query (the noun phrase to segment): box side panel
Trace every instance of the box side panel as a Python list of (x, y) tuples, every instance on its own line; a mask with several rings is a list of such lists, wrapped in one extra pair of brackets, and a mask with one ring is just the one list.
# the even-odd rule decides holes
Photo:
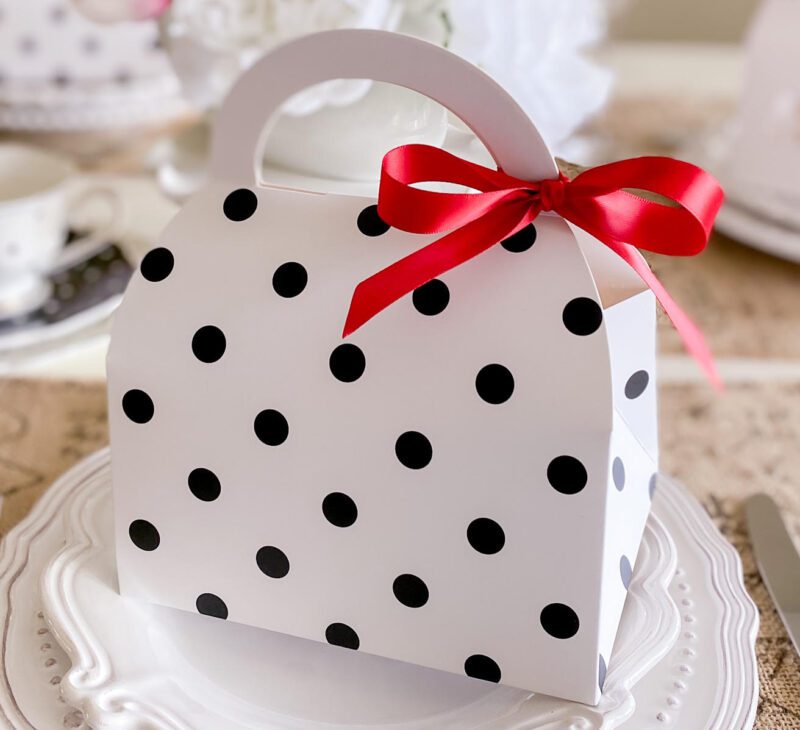
[(655, 298), (648, 289), (638, 294), (622, 299), (606, 310), (611, 357), (612, 389), (615, 404), (614, 423), (609, 460), (609, 484), (604, 547), (600, 634), (601, 653), (608, 661), (617, 631), (629, 583), (650, 508), (654, 479), (658, 466), (657, 400), (655, 376), (656, 345), (655, 340)]
[(656, 304), (654, 296), (641, 279), (623, 260), (607, 247), (585, 232), (572, 226), (576, 239), (592, 270), (603, 305), (608, 337), (614, 407), (626, 421), (634, 434), (654, 460), (658, 459), (656, 396)]
[(603, 576), (600, 606), (600, 652), (608, 666), (610, 657), (613, 663), (612, 650), (649, 512), (658, 464), (642, 445), (624, 420), (617, 415), (611, 441), (608, 498), (606, 507), (605, 534), (603, 554)]
[(654, 295), (648, 290), (619, 302), (605, 311), (610, 347), (612, 390), (615, 410), (626, 423), (634, 437), (639, 441), (653, 461), (658, 461), (657, 391), (656, 386), (656, 307)]

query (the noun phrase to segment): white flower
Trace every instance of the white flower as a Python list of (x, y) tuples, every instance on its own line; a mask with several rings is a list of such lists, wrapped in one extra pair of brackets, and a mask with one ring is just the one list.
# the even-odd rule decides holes
[(448, 13), (452, 28), (450, 49), (480, 66), (506, 88), (527, 111), (550, 146), (556, 148), (605, 103), (610, 89), (611, 74), (588, 60), (584, 54), (587, 47), (604, 35), (606, 18), (602, 0), (448, 0)]
[[(343, 28), (372, 28), (396, 30), (404, 9), (402, 0), (174, 0), (167, 21), (167, 35), (176, 49), (182, 42), (201, 47), (216, 58), (213, 71), (215, 88), (211, 94), (203, 93), (199, 79), (187, 79), (193, 71), (191, 62), (178, 71), (195, 93), (191, 95), (204, 106), (217, 102), (227, 88), (239, 74), (266, 51), (292, 38), (319, 31)], [(292, 98), (283, 109), (291, 115), (308, 115), (327, 105), (347, 105), (363, 97), (370, 85), (370, 81), (342, 80), (329, 82), (304, 91)], [(210, 72), (205, 62), (199, 70), (204, 74)]]
[[(341, 28), (376, 28), (403, 32), (445, 45), (493, 75), (526, 109), (554, 150), (607, 101), (612, 76), (586, 58), (585, 50), (605, 33), (608, 0), (174, 0), (163, 21), (175, 66), (188, 96), (200, 107), (215, 107), (236, 78), (266, 51), (294, 37), (318, 31)], [(307, 115), (327, 106), (344, 106), (360, 100), (370, 87), (370, 81), (344, 80), (329, 82), (304, 91), (292, 98), (283, 110), (293, 115)], [(164, 9), (170, 0), (73, 0), (84, 9), (134, 17)]]

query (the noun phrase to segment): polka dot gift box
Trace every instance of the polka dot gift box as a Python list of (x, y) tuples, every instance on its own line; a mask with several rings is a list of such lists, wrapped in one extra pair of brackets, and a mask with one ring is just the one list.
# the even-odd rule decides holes
[[(677, 254), (702, 249), (719, 200), (718, 190), (698, 168), (672, 161), (628, 161), (590, 171), (570, 182), (560, 176), (530, 118), (495, 82), (467, 62), (423, 41), (379, 31), (345, 30), (306, 36), (266, 55), (236, 84), (215, 121), (210, 182), (187, 203), (143, 260), (116, 315), (108, 364), (119, 584), (128, 596), (328, 644), (321, 651), (371, 653), (467, 676), (469, 681), (497, 682), (593, 704), (598, 703), (654, 489), (658, 455), (654, 371), (656, 294), (700, 358), (709, 366), (699, 335), (653, 277), (637, 250), (616, 238), (623, 226), (637, 244)], [(378, 200), (260, 186), (254, 172), (264, 146), (266, 123), (290, 94), (326, 79), (367, 77), (411, 87), (436, 99), (463, 118), (486, 144), (501, 169), (491, 171), (427, 146), (399, 148), (386, 155)], [(684, 207), (663, 206), (617, 190), (642, 187), (670, 196)], [(424, 181), (451, 182), (474, 193), (447, 193), (416, 185)]]

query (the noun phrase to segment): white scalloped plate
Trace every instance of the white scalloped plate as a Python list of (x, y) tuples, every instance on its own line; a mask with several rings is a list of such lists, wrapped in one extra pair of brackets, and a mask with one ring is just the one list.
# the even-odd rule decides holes
[[(143, 606), (119, 597), (114, 588), (113, 558), (109, 549), (111, 526), (108, 450), (95, 454), (59, 480), (26, 519), (9, 534), (0, 553), (0, 614), (3, 618), (0, 718), (13, 728), (83, 727), (80, 713), (58, 703), (55, 692), (67, 660), (47, 634), (40, 617), (34, 587), (44, 561), (53, 558), (43, 578), (46, 611), (57, 639), (63, 642), (74, 665), (61, 682), (62, 695), (85, 711), (96, 728), (283, 728), (346, 727), (417, 728), (478, 727), (500, 729), (610, 728), (620, 726), (640, 728), (671, 720), (684, 729), (746, 730), (752, 727), (758, 688), (754, 651), (757, 614), (742, 585), (741, 568), (734, 549), (721, 538), (700, 507), (683, 489), (664, 478), (636, 569), (600, 707), (590, 708), (371, 657), (344, 655), (319, 645), (162, 608)], [(671, 596), (684, 613), (680, 619)]]

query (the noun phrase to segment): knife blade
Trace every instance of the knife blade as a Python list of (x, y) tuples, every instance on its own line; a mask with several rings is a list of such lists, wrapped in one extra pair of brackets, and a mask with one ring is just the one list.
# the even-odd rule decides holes
[(745, 506), (747, 525), (759, 570), (766, 586), (775, 604), (796, 651), (800, 652), (800, 557), (782, 518), (777, 504), (766, 494), (757, 494), (748, 499)]

